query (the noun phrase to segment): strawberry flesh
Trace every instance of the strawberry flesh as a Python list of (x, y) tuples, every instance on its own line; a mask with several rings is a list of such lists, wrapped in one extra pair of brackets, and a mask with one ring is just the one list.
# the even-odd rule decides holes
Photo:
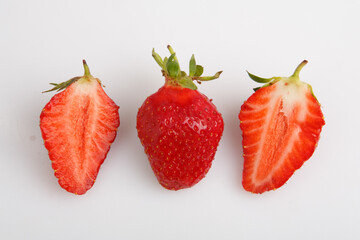
[(243, 137), (244, 162), (243, 177), (243, 185), (246, 190), (255, 193), (261, 193), (281, 187), (303, 163), (311, 157), (317, 145), (322, 127), (325, 123), (318, 101), (314, 97), (310, 88), (307, 84), (300, 82), (295, 83), (290, 81), (280, 80), (271, 85), (258, 89), (242, 106), (239, 116)]
[(82, 79), (73, 83), (63, 91), (55, 95), (45, 107), (42, 112), (40, 118), (40, 126), (45, 146), (49, 152), (49, 156), (52, 162), (52, 167), (61, 186), (68, 191), (79, 195), (83, 194), (93, 186), (100, 167), (104, 160), (110, 148), (110, 144), (114, 141), (119, 123), (118, 106), (109, 98), (103, 90), (99, 82), (93, 78), (88, 79)]

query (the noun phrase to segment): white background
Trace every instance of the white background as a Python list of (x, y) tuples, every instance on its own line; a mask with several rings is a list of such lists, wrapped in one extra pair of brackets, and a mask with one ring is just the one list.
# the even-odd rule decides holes
[[(359, 144), (360, 124), (359, 102), (360, 64), (360, 1), (317, 1), (313, 0), (291, 1), (108, 1), (40, 1), (0, 0), (0, 206), (0, 239), (258, 239), (360, 239), (360, 148)], [(161, 56), (168, 55), (166, 44), (171, 44), (176, 52), (183, 69), (187, 71), (191, 54), (195, 53), (197, 62), (205, 67), (204, 74), (211, 75), (220, 70), (224, 71), (220, 79), (200, 85), (199, 90), (212, 99), (224, 118), (225, 130), (210, 172), (200, 183), (190, 189), (173, 192), (161, 187), (154, 176), (137, 135), (135, 126), (137, 110), (147, 96), (155, 92), (163, 83), (160, 69), (151, 56), (153, 46)], [(309, 62), (299, 77), (311, 84), (317, 97), (321, 103), (326, 122), (317, 148), (311, 159), (280, 189), (259, 195), (246, 192), (241, 185), (243, 160), (238, 115), (241, 104), (253, 93), (252, 88), (259, 85), (250, 80), (245, 70), (264, 77), (291, 75), (296, 66), (306, 58)], [(116, 139), (100, 171), (94, 187), (82, 196), (71, 195), (58, 185), (40, 135), (39, 118), (41, 110), (55, 93), (40, 93), (50, 88), (49, 82), (61, 82), (82, 74), (82, 58), (87, 60), (93, 75), (100, 78), (106, 86), (105, 91), (120, 107), (121, 125)]]

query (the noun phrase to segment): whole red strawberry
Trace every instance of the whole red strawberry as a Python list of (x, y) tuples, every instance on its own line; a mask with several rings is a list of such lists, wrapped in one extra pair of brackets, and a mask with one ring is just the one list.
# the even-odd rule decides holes
[(84, 59), (85, 76), (81, 77), (75, 77), (66, 82), (58, 84), (51, 83), (55, 87), (49, 91), (66, 89), (55, 95), (44, 108), (40, 116), (40, 126), (45, 147), (47, 148), (55, 174), (61, 187), (72, 193), (79, 194), (83, 194), (92, 187), (95, 181), (100, 167), (106, 157), (112, 143), (116, 137), (117, 129), (120, 123), (119, 120), (118, 106), (107, 96), (102, 87), (99, 79), (93, 77), (90, 72), (88, 67)]
[(138, 135), (147, 155), (152, 168), (160, 184), (164, 187), (171, 190), (177, 190), (191, 187), (204, 178), (210, 168), (223, 132), (223, 120), (221, 115), (217, 110), (213, 103), (207, 97), (196, 90), (197, 88), (193, 81), (205, 81), (218, 78), (221, 72), (216, 73), (213, 77), (201, 77), (204, 68), (196, 63), (193, 55), (190, 61), (190, 68), (189, 75), (181, 71), (175, 54), (170, 46), (168, 46), (171, 56), (162, 60), (160, 56), (153, 51), (153, 56), (162, 69), (162, 72), (165, 78), (165, 84), (155, 93), (146, 99), (138, 111), (137, 120), (137, 125)]
[(256, 89), (256, 91), (242, 106), (239, 116), (243, 139), (244, 164), (243, 173), (243, 185), (246, 190), (255, 193), (261, 193), (281, 187), (303, 163), (311, 157), (317, 145), (322, 127), (325, 123), (319, 102), (317, 101), (309, 84), (300, 81), (299, 76), (300, 71), (307, 62), (305, 59), (297, 68), (292, 76), (288, 77), (275, 77), (266, 79), (258, 77), (249, 73), (249, 75), (255, 82), (266, 83), (263, 87)]

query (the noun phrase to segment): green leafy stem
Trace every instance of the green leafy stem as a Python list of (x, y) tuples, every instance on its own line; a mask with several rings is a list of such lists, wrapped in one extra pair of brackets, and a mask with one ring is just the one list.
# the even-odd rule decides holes
[(166, 46), (171, 54), (169, 58), (165, 57), (163, 60), (156, 52), (153, 48), (152, 55), (155, 60), (162, 69), (163, 74), (169, 79), (175, 83), (180, 85), (183, 87), (191, 89), (196, 91), (197, 87), (193, 81), (197, 81), (199, 84), (203, 81), (208, 81), (213, 80), (219, 78), (222, 71), (217, 72), (214, 76), (202, 76), (204, 68), (200, 65), (197, 65), (195, 58), (193, 53), (189, 63), (189, 75), (186, 74), (186, 72), (180, 70), (179, 62), (174, 51), (170, 45)]
[(53, 88), (46, 91), (41, 92), (44, 93), (53, 91), (57, 91), (58, 92), (64, 89), (65, 89), (73, 83), (77, 81), (82, 78), (88, 78), (93, 76), (90, 73), (89, 67), (88, 66), (85, 60), (83, 60), (84, 74), (84, 76), (82, 77), (77, 77), (71, 78), (71, 79), (61, 83), (50, 83), (50, 85), (54, 86)]
[[(265, 78), (259, 77), (255, 75), (250, 73), (247, 71), (248, 74), (251, 79), (258, 83), (263, 83), (265, 84), (261, 87), (254, 88), (254, 91), (256, 91), (261, 88), (269, 86), (284, 78), (282, 77), (277, 77)], [(289, 82), (290, 81), (294, 82), (298, 82), (300, 81), (299, 74), (302, 69), (308, 62), (307, 60), (303, 60), (297, 67), (294, 72), (291, 76), (287, 78)], [(311, 87), (310, 84), (309, 86)]]

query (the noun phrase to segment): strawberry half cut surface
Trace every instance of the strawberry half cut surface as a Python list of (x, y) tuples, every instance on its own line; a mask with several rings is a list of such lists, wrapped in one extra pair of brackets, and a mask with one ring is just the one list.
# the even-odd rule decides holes
[(210, 168), (223, 132), (224, 126), (222, 116), (217, 110), (215, 106), (207, 97), (196, 90), (197, 88), (193, 81), (205, 81), (218, 78), (221, 72), (216, 73), (214, 76), (206, 77), (201, 76), (203, 70), (202, 66), (196, 64), (194, 54), (190, 61), (189, 75), (180, 70), (178, 61), (171, 47), (167, 46), (172, 56), (163, 59), (153, 51), (153, 56), (162, 69), (162, 72), (165, 77), (165, 84), (158, 91), (147, 98), (139, 109), (137, 117), (137, 126), (138, 136), (143, 146), (155, 175), (162, 186), (167, 189), (173, 190), (177, 190), (191, 187), (200, 181), (206, 175)]
[(56, 176), (61, 187), (72, 193), (80, 195), (86, 193), (93, 185), (95, 181), (100, 167), (106, 157), (112, 143), (115, 139), (120, 122), (119, 119), (118, 106), (107, 96), (102, 87), (100, 80), (92, 76), (85, 61), (83, 61), (85, 72), (84, 77), (76, 77), (66, 82), (58, 84), (53, 84), (54, 88), (48, 91), (58, 90), (56, 91), (65, 90), (55, 95), (43, 109), (40, 118), (40, 126), (45, 146), (49, 153), (49, 157)]
[(243, 171), (243, 187), (248, 191), (255, 193), (261, 193), (281, 187), (293, 174), (298, 169), (311, 157), (317, 145), (322, 127), (325, 124), (323, 115), (319, 103), (315, 97), (309, 84), (300, 81), (299, 76), (300, 69), (308, 62), (305, 60), (300, 64), (291, 77), (275, 77), (266, 79), (258, 77), (249, 73), (249, 75), (255, 82), (266, 83), (263, 87), (256, 89), (255, 93), (242, 105), (239, 116), (243, 139), (244, 166)]

